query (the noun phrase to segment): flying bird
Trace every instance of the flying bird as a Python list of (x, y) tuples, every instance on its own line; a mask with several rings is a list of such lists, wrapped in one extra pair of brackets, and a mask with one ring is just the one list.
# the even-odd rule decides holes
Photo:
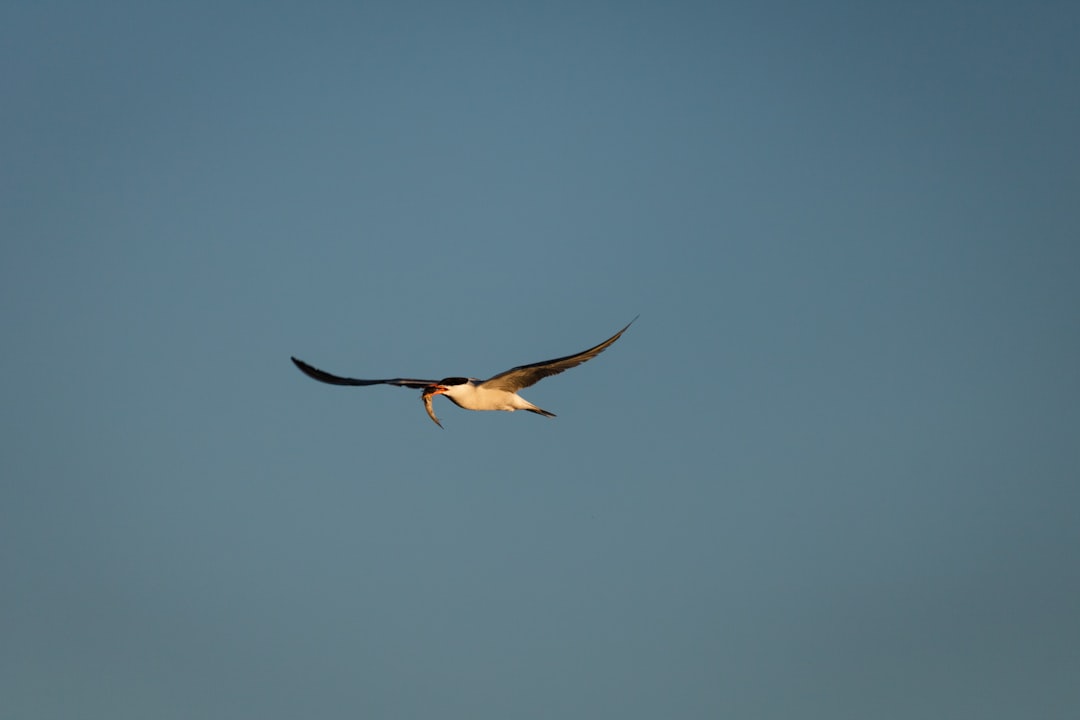
[(441, 428), (441, 423), (434, 412), (432, 401), (436, 395), (443, 395), (456, 405), (464, 409), (480, 411), (498, 410), (505, 411), (525, 410), (547, 417), (555, 417), (554, 413), (542, 409), (518, 395), (518, 391), (530, 386), (547, 377), (577, 366), (595, 357), (616, 342), (636, 318), (613, 336), (598, 345), (576, 354), (513, 368), (485, 380), (465, 377), (449, 377), (439, 380), (404, 378), (376, 379), (359, 379), (337, 376), (318, 369), (294, 357), (290, 358), (301, 372), (318, 381), (332, 385), (351, 386), (391, 385), (422, 390), (421, 399), (430, 418)]

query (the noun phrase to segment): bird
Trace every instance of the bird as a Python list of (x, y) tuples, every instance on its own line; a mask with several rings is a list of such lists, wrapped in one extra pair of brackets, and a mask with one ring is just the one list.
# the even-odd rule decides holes
[(595, 357), (615, 343), (637, 318), (637, 317), (611, 337), (597, 345), (578, 353), (540, 362), (515, 367), (483, 380), (470, 377), (454, 376), (436, 380), (410, 378), (362, 379), (338, 376), (319, 369), (291, 355), (291, 360), (300, 371), (312, 379), (328, 384), (342, 386), (359, 386), (388, 385), (422, 390), (421, 399), (430, 418), (442, 429), (442, 424), (434, 412), (432, 401), (435, 396), (443, 395), (460, 408), (477, 411), (509, 411), (524, 410), (550, 418), (555, 417), (554, 413), (540, 408), (519, 395), (518, 391), (534, 384), (543, 379), (579, 365)]

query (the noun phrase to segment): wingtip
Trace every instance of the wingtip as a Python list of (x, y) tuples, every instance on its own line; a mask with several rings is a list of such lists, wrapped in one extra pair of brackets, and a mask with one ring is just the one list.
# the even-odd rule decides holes
[(639, 319), (640, 315), (639, 313), (621, 329), (618, 331), (614, 337), (618, 338), (632, 325)]
[(290, 358), (295, 367), (304, 374), (315, 379), (319, 379), (316, 374), (317, 370), (305, 362), (294, 356), (290, 356)]

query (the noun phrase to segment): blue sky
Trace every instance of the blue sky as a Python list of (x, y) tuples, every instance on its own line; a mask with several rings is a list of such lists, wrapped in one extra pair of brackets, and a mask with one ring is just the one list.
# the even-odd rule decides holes
[[(1080, 267), (1079, 12), (1073, 3), (306, 3), (40, 3), (0, 10), (0, 318), (5, 350), (0, 356), (0, 716), (28, 718), (444, 717), (449, 718), (1075, 717), (1080, 710), (1080, 522)], [(324, 387), (295, 372), (289, 355), (356, 377), (485, 375), (595, 345), (640, 312), (641, 318), (600, 358), (522, 393), (559, 417), (463, 411), (437, 400), (445, 431), (428, 421), (415, 390)]]

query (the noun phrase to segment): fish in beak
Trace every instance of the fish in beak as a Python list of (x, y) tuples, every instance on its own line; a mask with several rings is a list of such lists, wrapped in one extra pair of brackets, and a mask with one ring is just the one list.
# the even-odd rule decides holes
[(447, 388), (437, 385), (425, 388), (422, 394), (422, 399), (424, 403), (425, 409), (430, 418), (441, 428), (443, 428), (433, 409), (433, 405), (432, 400), (435, 395), (445, 393)]

